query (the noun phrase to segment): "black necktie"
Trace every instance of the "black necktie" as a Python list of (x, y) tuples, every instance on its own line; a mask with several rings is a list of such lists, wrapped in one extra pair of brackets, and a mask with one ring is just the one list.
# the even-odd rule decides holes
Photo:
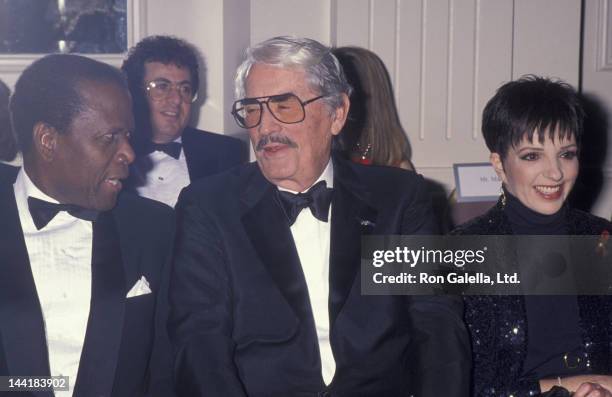
[(32, 197), (28, 197), (28, 207), (36, 227), (39, 230), (46, 226), (60, 211), (65, 211), (77, 218), (89, 221), (94, 221), (98, 215), (98, 211), (84, 208), (76, 205), (68, 204), (60, 204), (52, 203)]
[(162, 143), (164, 144), (156, 143), (150, 143), (148, 153), (151, 153), (155, 151), (160, 151), (165, 153), (175, 159), (179, 158), (182, 146), (180, 142), (171, 142), (167, 143)]
[(332, 197), (333, 189), (327, 189), (325, 181), (321, 181), (311, 187), (307, 192), (296, 194), (285, 191), (278, 190), (278, 196), (289, 222), (290, 227), (294, 223), (302, 209), (309, 207), (314, 217), (321, 221), (328, 222), (328, 215)]

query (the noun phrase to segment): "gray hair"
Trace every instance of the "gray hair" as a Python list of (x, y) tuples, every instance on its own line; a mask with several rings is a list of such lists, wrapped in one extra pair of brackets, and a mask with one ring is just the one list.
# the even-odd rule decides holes
[(326, 95), (323, 99), (330, 109), (336, 109), (342, 105), (342, 94), (350, 95), (352, 89), (348, 83), (340, 63), (332, 53), (330, 48), (312, 39), (287, 36), (281, 36), (272, 38), (250, 47), (246, 51), (246, 58), (237, 70), (235, 80), (235, 90), (236, 100), (246, 97), (246, 80), (253, 65), (257, 63), (281, 67), (300, 67), (305, 71), (309, 85), (321, 95)]

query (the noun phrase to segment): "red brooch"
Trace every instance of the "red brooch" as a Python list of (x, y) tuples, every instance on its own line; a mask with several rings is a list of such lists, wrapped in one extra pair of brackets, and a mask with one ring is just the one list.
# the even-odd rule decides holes
[(596, 252), (601, 256), (607, 256), (607, 245), (609, 238), (610, 234), (608, 230), (603, 230), (603, 231), (600, 236), (596, 247)]

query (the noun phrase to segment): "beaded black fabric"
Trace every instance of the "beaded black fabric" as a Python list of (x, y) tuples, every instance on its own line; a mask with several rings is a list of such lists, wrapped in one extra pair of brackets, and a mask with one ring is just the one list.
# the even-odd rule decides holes
[[(512, 397), (534, 396), (540, 394), (538, 379), (523, 377), (523, 366), (527, 353), (528, 340), (525, 302), (522, 296), (469, 296), (464, 298), (465, 304), (465, 319), (471, 338), (473, 357), (472, 396), (488, 397), (497, 396)], [(581, 331), (585, 360), (591, 373), (607, 374), (612, 371), (612, 296), (579, 296), (578, 301)], [(504, 235), (513, 234), (510, 224), (504, 212), (501, 200), (485, 214), (458, 227), (450, 234), (457, 235)], [(603, 219), (575, 209), (568, 209), (566, 215), (569, 235), (600, 235), (612, 231), (612, 224)], [(517, 254), (508, 248), (499, 254), (516, 262)]]

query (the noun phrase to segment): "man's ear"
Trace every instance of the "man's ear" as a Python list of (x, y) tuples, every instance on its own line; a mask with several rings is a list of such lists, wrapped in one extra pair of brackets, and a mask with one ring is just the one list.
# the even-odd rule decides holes
[(347, 95), (343, 93), (341, 94), (342, 100), (342, 104), (338, 108), (337, 107), (332, 115), (333, 119), (331, 127), (331, 131), (333, 135), (338, 135), (342, 129), (345, 123), (347, 118), (350, 105), (350, 101)]
[(55, 155), (58, 139), (59, 132), (52, 126), (43, 122), (37, 122), (33, 128), (33, 149), (43, 161), (49, 162), (52, 161)]
[(492, 165), (495, 171), (504, 184), (505, 182), (506, 184), (506, 178), (501, 157), (498, 153), (494, 152), (493, 151), (490, 155), (490, 162)]

